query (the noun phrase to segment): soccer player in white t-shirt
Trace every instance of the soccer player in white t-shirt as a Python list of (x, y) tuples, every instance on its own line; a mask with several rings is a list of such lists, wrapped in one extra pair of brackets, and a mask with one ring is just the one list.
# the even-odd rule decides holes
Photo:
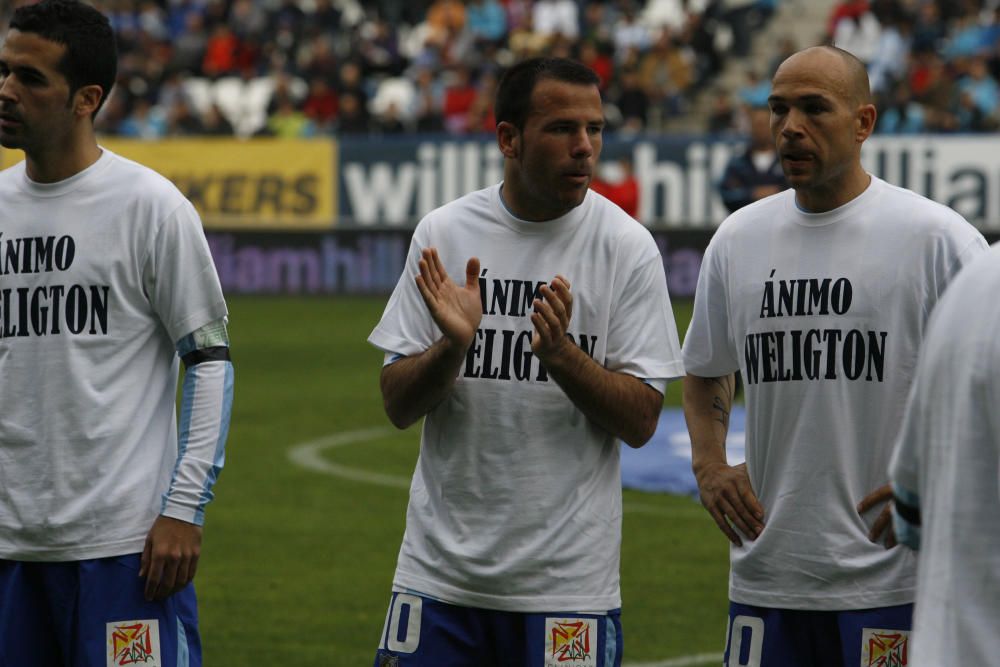
[[(99, 147), (92, 121), (114, 84), (117, 60), (114, 35), (106, 17), (86, 4), (72, 0), (47, 0), (15, 10), (0, 51), (0, 145), (24, 151), (25, 161), (0, 173), (0, 534), (0, 665), (43, 667), (122, 664), (201, 665), (193, 580), (199, 556), (204, 512), (222, 464), (230, 411), (233, 373), (229, 358), (225, 303), (197, 212), (174, 186), (154, 172)], [(179, 427), (174, 413), (180, 359), (185, 365)]]
[(1000, 374), (1000, 243), (967, 267), (953, 282), (931, 316), (900, 436), (889, 469), (894, 492), (894, 525), (901, 542), (919, 550), (916, 601), (910, 662), (915, 667), (996, 664), (1000, 655), (1000, 636), (996, 624), (1000, 611)]
[[(708, 247), (697, 286), (693, 318), (684, 343), (684, 407), (692, 442), (693, 465), (703, 503), (731, 543), (730, 620), (726, 657), (728, 665), (868, 665), (905, 656), (914, 596), (915, 559), (909, 550), (894, 548), (886, 471), (929, 314), (955, 272), (987, 247), (982, 235), (952, 210), (867, 174), (859, 154), (876, 121), (864, 65), (849, 53), (832, 47), (814, 47), (788, 57), (775, 73), (769, 102), (772, 132), (791, 190), (763, 199), (732, 214), (721, 226)], [(746, 464), (731, 467), (726, 461), (724, 444), (736, 370), (745, 382), (747, 418)]]
[(588, 189), (601, 148), (604, 118), (596, 74), (566, 59), (533, 59), (513, 66), (500, 80), (496, 101), (497, 141), (505, 162), (503, 183), (467, 195), (428, 214), (415, 230), (405, 270), (369, 340), (387, 354), (380, 381), (390, 421), (402, 429), (425, 417), (390, 606), (375, 665), (466, 665), (534, 667), (563, 664), (615, 667), (622, 657), (619, 572), (621, 517), (619, 439), (636, 448), (646, 443), (655, 430), (667, 381), (684, 374), (660, 253), (647, 230), (608, 200)]

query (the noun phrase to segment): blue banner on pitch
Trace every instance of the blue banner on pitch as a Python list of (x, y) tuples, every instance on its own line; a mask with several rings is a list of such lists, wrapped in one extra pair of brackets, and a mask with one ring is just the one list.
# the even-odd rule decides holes
[[(682, 409), (666, 409), (661, 414), (657, 430), (650, 442), (640, 449), (635, 449), (623, 444), (621, 448), (621, 470), (623, 487), (646, 491), (693, 495), (697, 496), (697, 485), (691, 469), (691, 458), (690, 441)], [(727, 445), (727, 458), (732, 465), (745, 461), (745, 412), (743, 406), (734, 406), (731, 414)]]

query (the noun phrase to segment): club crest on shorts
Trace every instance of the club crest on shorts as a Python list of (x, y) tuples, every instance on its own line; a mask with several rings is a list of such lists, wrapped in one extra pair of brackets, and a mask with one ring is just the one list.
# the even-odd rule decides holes
[(909, 632), (902, 630), (863, 628), (862, 633), (862, 642), (861, 667), (905, 667), (908, 663), (908, 644)]
[(597, 640), (598, 624), (595, 618), (547, 618), (545, 629), (545, 646), (544, 667), (597, 667)]
[(106, 667), (119, 667), (139, 664), (143, 667), (163, 667), (161, 656), (158, 620), (154, 619), (111, 622), (106, 624), (107, 652)]
[(399, 657), (386, 654), (379, 652), (378, 659), (378, 667), (399, 667)]

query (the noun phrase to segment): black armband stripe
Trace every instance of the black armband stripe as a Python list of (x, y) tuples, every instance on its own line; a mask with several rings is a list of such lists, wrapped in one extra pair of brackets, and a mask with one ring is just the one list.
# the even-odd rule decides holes
[(231, 361), (229, 346), (216, 346), (194, 350), (183, 356), (182, 361), (187, 369), (203, 362), (216, 361)]
[(899, 516), (909, 524), (915, 526), (921, 526), (921, 515), (919, 507), (905, 503), (895, 494), (894, 499), (895, 510)]

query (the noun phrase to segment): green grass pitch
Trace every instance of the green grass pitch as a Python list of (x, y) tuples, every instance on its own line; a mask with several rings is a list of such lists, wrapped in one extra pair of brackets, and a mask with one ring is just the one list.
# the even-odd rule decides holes
[[(381, 353), (366, 344), (366, 337), (379, 318), (386, 298), (284, 298), (230, 297), (230, 329), (236, 374), (235, 403), (227, 451), (227, 462), (208, 512), (198, 583), (205, 664), (216, 667), (360, 667), (372, 664), (377, 639), (383, 624), (397, 552), (403, 531), (406, 490), (349, 480), (296, 466), (287, 456), (294, 445), (338, 433), (388, 426), (377, 387)], [(693, 499), (626, 490), (622, 570), (625, 664), (656, 663), (694, 654), (721, 653), (725, 634), (727, 563), (726, 542), (702, 508)], [(418, 448), (419, 426), (323, 452), (326, 461), (355, 469), (406, 477), (412, 472)], [(682, 335), (691, 313), (689, 302), (674, 306)], [(679, 382), (669, 389), (666, 404), (679, 405)]]

